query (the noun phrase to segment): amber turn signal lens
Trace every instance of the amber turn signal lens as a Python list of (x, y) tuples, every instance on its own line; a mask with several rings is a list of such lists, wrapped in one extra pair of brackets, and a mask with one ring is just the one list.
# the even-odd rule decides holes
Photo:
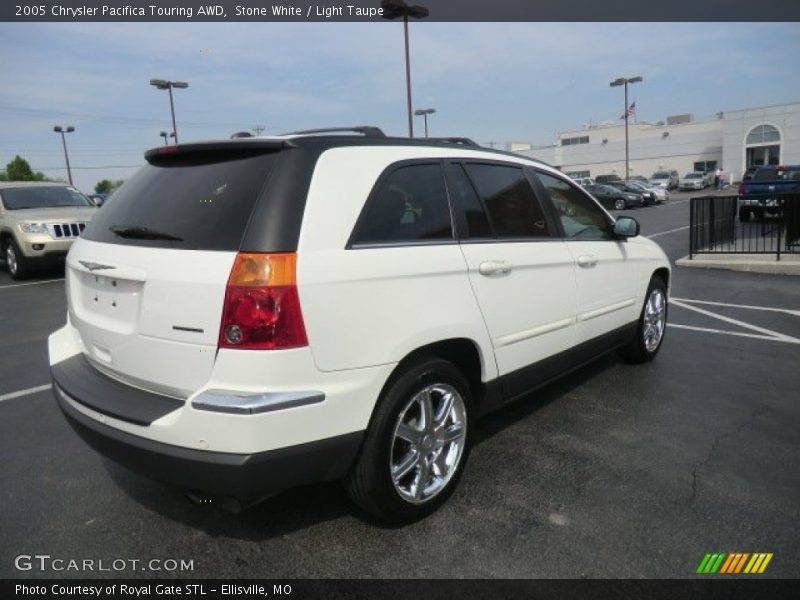
[(241, 253), (237, 256), (230, 275), (229, 286), (283, 286), (296, 284), (296, 254), (292, 253), (278, 254)]

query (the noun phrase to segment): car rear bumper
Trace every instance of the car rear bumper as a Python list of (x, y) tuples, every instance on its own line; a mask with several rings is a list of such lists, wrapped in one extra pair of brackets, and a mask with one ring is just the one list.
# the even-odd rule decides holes
[(356, 432), (289, 447), (256, 453), (240, 454), (200, 450), (171, 445), (140, 437), (112, 427), (87, 416), (74, 407), (54, 376), (53, 391), (58, 405), (72, 427), (85, 442), (102, 455), (144, 476), (198, 492), (246, 500), (253, 499), (289, 488), (312, 483), (336, 480), (344, 477), (354, 460), (361, 444), (364, 432)]

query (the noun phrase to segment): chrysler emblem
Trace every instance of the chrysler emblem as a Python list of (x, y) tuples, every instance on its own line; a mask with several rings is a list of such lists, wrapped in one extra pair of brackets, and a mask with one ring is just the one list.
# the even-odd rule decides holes
[(106, 265), (94, 262), (88, 261), (79, 260), (78, 262), (86, 268), (92, 272), (99, 270), (112, 269), (117, 268), (110, 265)]

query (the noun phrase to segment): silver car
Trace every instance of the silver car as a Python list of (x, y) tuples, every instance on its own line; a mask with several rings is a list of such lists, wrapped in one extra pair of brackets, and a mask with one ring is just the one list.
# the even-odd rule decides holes
[(700, 172), (691, 172), (686, 174), (680, 179), (679, 186), (680, 190), (701, 190), (708, 186), (706, 180), (704, 173)]

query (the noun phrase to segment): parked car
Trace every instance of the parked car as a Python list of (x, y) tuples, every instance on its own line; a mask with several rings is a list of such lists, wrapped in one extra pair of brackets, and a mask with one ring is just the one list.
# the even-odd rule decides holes
[(651, 192), (655, 199), (655, 204), (659, 204), (669, 199), (670, 194), (667, 189), (659, 187), (653, 187), (646, 183), (638, 180), (630, 180), (626, 182), (635, 187), (644, 192), (644, 191)]
[(593, 185), (595, 184), (595, 182), (592, 178), (588, 177), (585, 177), (581, 178), (577, 178), (573, 179), (577, 184), (582, 186)]
[(10, 276), (17, 281), (29, 277), (37, 266), (63, 262), (69, 248), (95, 213), (96, 209), (89, 199), (73, 187), (64, 184), (43, 182), (0, 182), (0, 248)]
[(704, 174), (700, 172), (691, 172), (684, 175), (684, 177), (680, 179), (679, 186), (680, 190), (702, 190), (706, 188), (708, 184), (707, 183)]
[(747, 168), (744, 173), (742, 178), (742, 182), (745, 182), (750, 180), (755, 172), (760, 166), (761, 165), (752, 165), (748, 167)]
[(211, 495), (253, 499), (293, 486), (343, 478), (353, 500), (382, 520), (404, 524), (432, 512), (451, 495), (465, 469), (476, 418), (617, 347), (628, 361), (645, 362), (657, 355), (665, 332), (670, 265), (660, 246), (638, 235), (638, 222), (628, 217), (612, 218), (591, 196), (556, 169), (518, 155), (443, 141), (386, 137), (376, 128), (359, 128), (360, 136), (341, 133), (234, 139), (156, 148), (146, 153), (146, 164), (95, 217), (69, 252), (67, 274), (68, 322), (48, 339), (55, 399), (72, 427), (99, 452), (148, 476)]
[(621, 181), (621, 179), (618, 175), (614, 174), (608, 174), (606, 175), (600, 175), (595, 177), (595, 184), (602, 184), (607, 183), (613, 181)]
[(648, 179), (646, 177), (639, 175), (631, 175), (628, 179), (628, 181), (637, 181), (646, 184), (648, 183)]
[(782, 166), (762, 166), (756, 169), (751, 179), (741, 184), (738, 191), (740, 196), (756, 196), (739, 198), (739, 218), (743, 223), (751, 218), (760, 219), (766, 216), (775, 216), (781, 213), (784, 201), (779, 195), (789, 193), (800, 194), (800, 165)]
[(628, 208), (640, 206), (644, 206), (644, 200), (641, 193), (635, 193), (621, 190), (606, 184), (597, 184), (593, 186), (587, 186), (585, 189), (595, 197), (599, 201), (601, 205), (607, 208), (612, 208), (616, 210), (624, 210)]
[(646, 206), (656, 203), (656, 193), (650, 190), (636, 185), (632, 182), (608, 182), (606, 185), (610, 186), (625, 192), (641, 195), (643, 205)]
[(654, 173), (650, 180), (650, 185), (661, 187), (670, 190), (677, 188), (679, 184), (679, 176), (677, 171), (671, 170), (665, 171), (658, 171)]

